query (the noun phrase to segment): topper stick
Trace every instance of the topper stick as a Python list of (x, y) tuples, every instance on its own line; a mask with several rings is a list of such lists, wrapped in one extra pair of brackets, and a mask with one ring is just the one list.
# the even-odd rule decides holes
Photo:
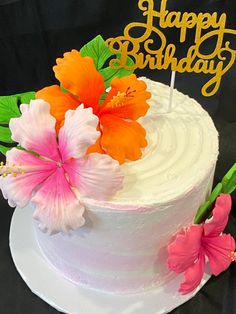
[(170, 91), (170, 95), (169, 102), (168, 111), (166, 112), (171, 112), (172, 108), (172, 104), (173, 96), (174, 87), (175, 83), (176, 71), (172, 71), (171, 78)]

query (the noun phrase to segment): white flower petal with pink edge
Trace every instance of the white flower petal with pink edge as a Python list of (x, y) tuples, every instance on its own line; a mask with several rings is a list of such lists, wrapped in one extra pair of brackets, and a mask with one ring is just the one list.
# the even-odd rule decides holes
[(13, 165), (20, 166), (23, 170), (27, 168), (32, 170), (28, 172), (23, 174), (17, 174), (17, 177), (10, 174), (6, 177), (0, 176), (0, 188), (2, 191), (4, 198), (8, 199), (9, 205), (13, 207), (17, 206), (22, 207), (26, 206), (30, 200), (35, 189), (41, 184), (54, 172), (56, 168), (56, 164), (48, 161), (43, 160), (27, 152), (14, 148), (8, 151), (6, 155), (9, 166)]
[(59, 156), (57, 147), (56, 134), (55, 127), (56, 121), (54, 117), (50, 115), (50, 105), (43, 100), (37, 99), (39, 100), (31, 100), (30, 105), (22, 104), (20, 107), (22, 113), (21, 117), (11, 119), (9, 124), (12, 134), (12, 139), (20, 144), (24, 148), (35, 152), (43, 156), (54, 160), (58, 160)]
[(65, 115), (65, 121), (59, 132), (59, 145), (61, 154), (64, 162), (70, 157), (77, 158), (82, 157), (86, 152), (89, 147), (96, 142), (97, 138), (100, 136), (100, 132), (96, 130), (98, 123), (98, 117), (92, 113), (92, 108), (85, 108), (82, 104), (75, 110), (68, 110)]
[(76, 197), (70, 186), (70, 185), (65, 176), (63, 168), (58, 168), (44, 183), (40, 189), (36, 192), (35, 196), (31, 199), (32, 203), (36, 205), (36, 209), (33, 216), (36, 219), (40, 221), (39, 226), (44, 232), (49, 232), (50, 234), (54, 234), (60, 232), (67, 233), (71, 230), (74, 230), (82, 226), (85, 222), (83, 215), (85, 208), (79, 201)]
[(106, 200), (113, 196), (117, 191), (121, 189), (124, 177), (121, 171), (119, 163), (108, 155), (105, 155), (96, 153), (92, 153), (82, 158), (75, 160), (68, 161), (64, 166), (64, 168), (68, 174), (70, 178), (71, 184), (76, 187), (81, 195), (86, 197), (93, 198), (100, 200)]

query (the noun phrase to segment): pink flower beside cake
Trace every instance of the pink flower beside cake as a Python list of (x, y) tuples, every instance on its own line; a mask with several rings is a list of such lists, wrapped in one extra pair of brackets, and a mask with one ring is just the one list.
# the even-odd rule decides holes
[(226, 226), (231, 208), (231, 197), (227, 194), (222, 194), (217, 198), (215, 207), (213, 210), (212, 217), (203, 224), (194, 225), (190, 226), (181, 233), (177, 235), (176, 239), (169, 245), (168, 250), (169, 254), (168, 263), (170, 269), (178, 273), (185, 272), (185, 282), (181, 284), (180, 291), (184, 294), (188, 293), (195, 289), (200, 283), (204, 273), (206, 260), (207, 257), (210, 265), (211, 273), (216, 276), (228, 268), (234, 258), (235, 241), (231, 235), (227, 234), (222, 234)]

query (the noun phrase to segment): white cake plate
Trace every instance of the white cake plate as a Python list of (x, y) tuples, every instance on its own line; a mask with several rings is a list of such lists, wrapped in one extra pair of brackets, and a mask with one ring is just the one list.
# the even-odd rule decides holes
[(44, 258), (38, 246), (34, 233), (32, 219), (32, 210), (29, 206), (23, 209), (17, 208), (14, 213), (12, 219), (10, 233), (10, 247), (12, 256), (16, 267), (23, 279), (32, 291), (34, 293), (57, 310), (67, 313), (80, 314), (152, 314), (167, 313), (185, 302), (194, 296), (211, 276), (206, 273), (199, 288), (192, 293), (184, 296), (177, 292), (179, 285), (183, 278), (182, 276), (178, 276), (164, 286), (143, 293), (124, 295), (118, 295), (105, 293), (85, 288), (74, 284), (60, 275)]

